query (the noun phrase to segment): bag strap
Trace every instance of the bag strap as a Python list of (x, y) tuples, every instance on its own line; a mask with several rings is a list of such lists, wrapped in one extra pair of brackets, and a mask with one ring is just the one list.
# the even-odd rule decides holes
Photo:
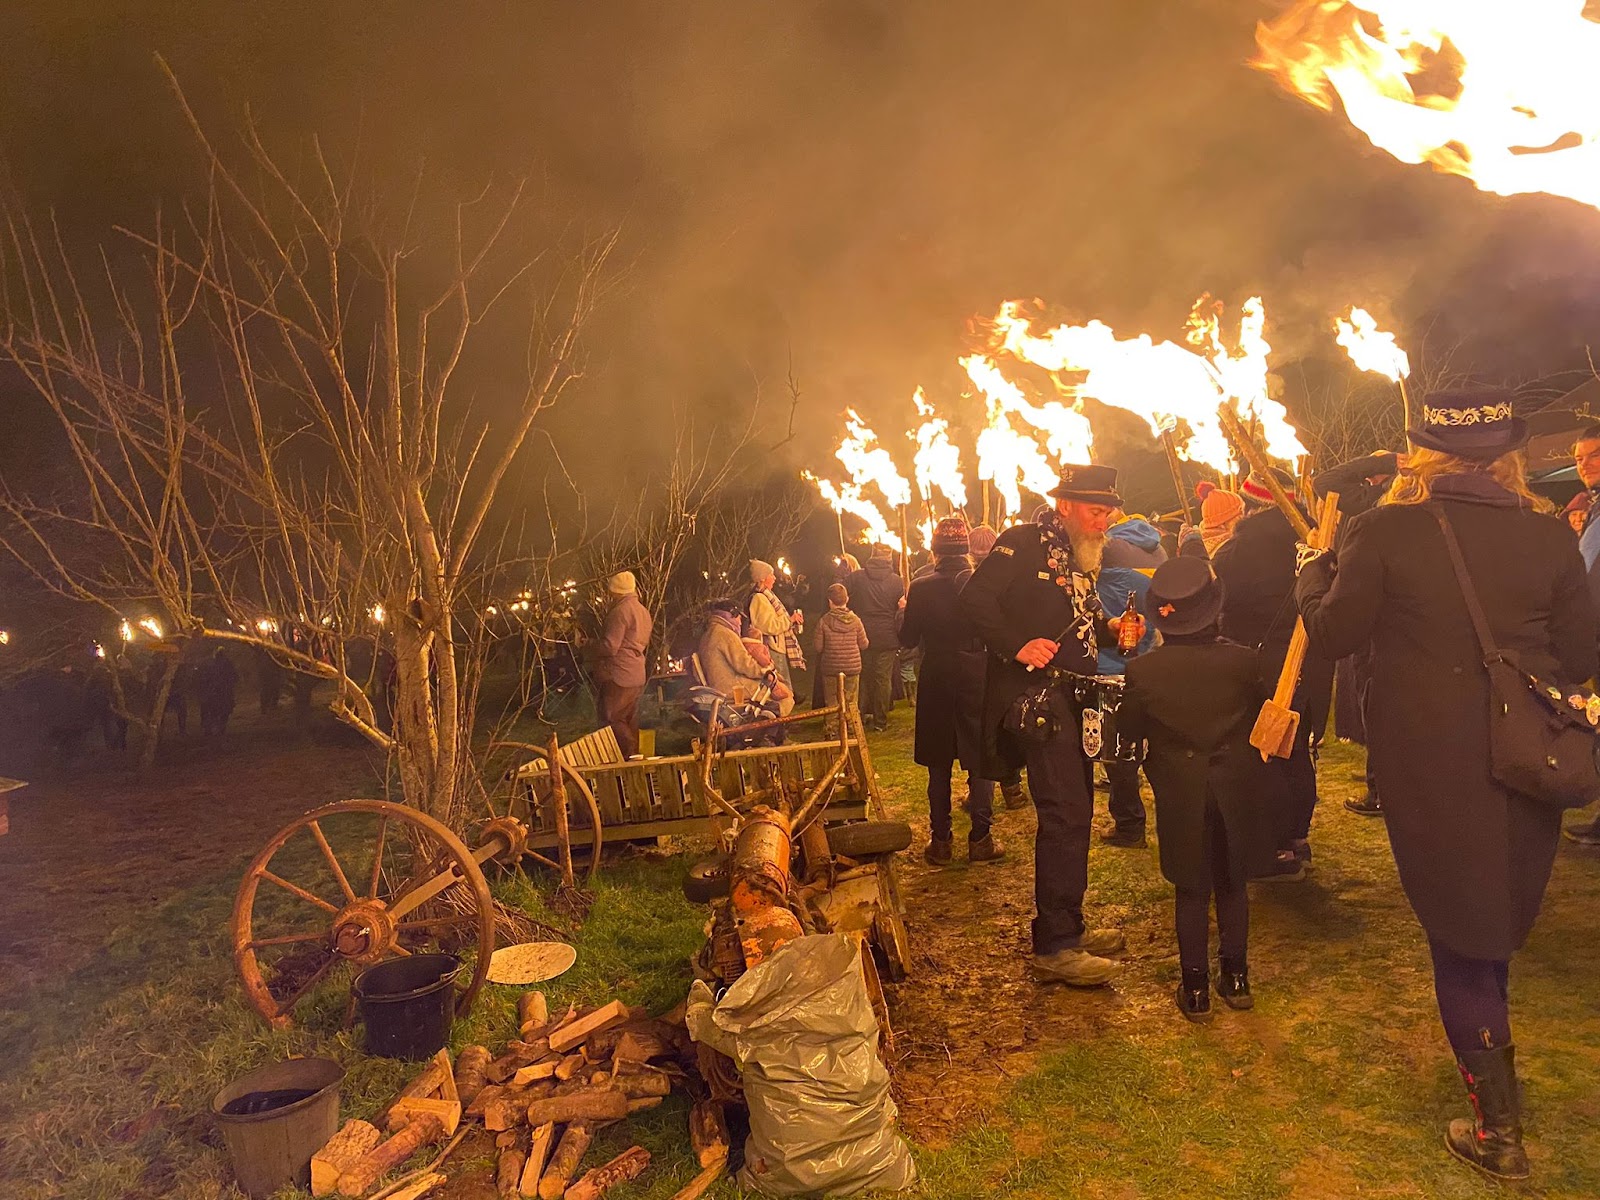
[(1442, 508), (1431, 501), (1425, 506), (1439, 524), (1454, 571), (1478, 640), (1485, 665), (1503, 660), (1503, 655), (1494, 642), (1469, 574), (1451, 523)]

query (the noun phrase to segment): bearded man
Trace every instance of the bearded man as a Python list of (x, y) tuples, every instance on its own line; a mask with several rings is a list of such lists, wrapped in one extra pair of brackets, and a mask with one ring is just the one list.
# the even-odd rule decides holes
[(1046, 670), (1095, 675), (1098, 639), (1115, 640), (1122, 616), (1107, 621), (1096, 595), (1095, 582), (1110, 520), (1121, 504), (1114, 468), (1094, 464), (1063, 467), (1059, 483), (1049, 494), (1057, 504), (1033, 522), (1006, 529), (961, 594), (961, 603), (988, 650), (983, 709), (982, 779), (1004, 780), (1024, 764), (1039, 818), (1035, 850), (1035, 916), (1032, 927), (1034, 977), (1081, 987), (1104, 985), (1121, 972), (1121, 965), (1104, 956), (1122, 951), (1126, 940), (1120, 930), (1086, 928), (1082, 913), (1093, 812), (1092, 764), (1083, 753), (1078, 711), (1063, 688), (1056, 687), (1053, 707), (1066, 715), (1052, 736), (1020, 736), (1008, 714), (1019, 700), (1053, 678)]

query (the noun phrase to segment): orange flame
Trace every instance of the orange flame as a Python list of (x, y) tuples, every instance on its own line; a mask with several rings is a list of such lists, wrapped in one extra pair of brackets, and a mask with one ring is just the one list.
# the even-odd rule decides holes
[(1379, 329), (1374, 318), (1364, 309), (1352, 307), (1347, 318), (1335, 319), (1336, 340), (1346, 351), (1353, 364), (1361, 370), (1380, 374), (1397, 383), (1411, 373), (1408, 356), (1398, 345), (1395, 335)]
[(1502, 195), (1546, 193), (1600, 206), (1600, 25), (1584, 17), (1584, 0), (1517, 0), (1505, 3), (1465, 0), (1300, 0), (1276, 20), (1258, 25), (1256, 66), (1272, 75), (1286, 90), (1328, 111), (1337, 96), (1348, 118), (1373, 144), (1404, 163), (1431, 163), (1438, 170), (1467, 177), (1480, 189)]
[(960, 450), (950, 441), (948, 421), (937, 416), (935, 408), (926, 399), (923, 389), (919, 386), (912, 397), (918, 414), (924, 419), (914, 434), (917, 447), (913, 462), (917, 491), (924, 501), (931, 501), (936, 487), (952, 508), (963, 509), (967, 502), (967, 490), (960, 463)]

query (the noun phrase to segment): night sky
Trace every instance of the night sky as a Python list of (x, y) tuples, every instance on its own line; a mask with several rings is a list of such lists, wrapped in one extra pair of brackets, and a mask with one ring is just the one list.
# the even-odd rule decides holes
[[(783, 470), (827, 455), (847, 403), (887, 428), (906, 423), (914, 384), (954, 407), (967, 321), (1010, 297), (1041, 297), (1069, 315), (1175, 339), (1194, 296), (1208, 290), (1233, 303), (1263, 292), (1281, 358), (1339, 357), (1325, 327), (1334, 312), (1360, 302), (1396, 324), (1407, 341), (1461, 342), (1464, 357), (1483, 378), (1532, 378), (1583, 365), (1583, 345), (1600, 309), (1600, 213), (1545, 196), (1505, 200), (1374, 152), (1343, 120), (1295, 102), (1248, 68), (1255, 20), (1275, 7), (1241, 0), (1021, 0), (1001, 6), (883, 0), (513, 2), (129, 3), (11, 0), (0, 14), (0, 140), (13, 186), (37, 212), (52, 207), (77, 245), (93, 245), (193, 191), (195, 150), (153, 56), (165, 55), (211, 132), (226, 144), (249, 110), (273, 147), (293, 156), (316, 135), (380, 187), (404, 188), (422, 162), (433, 185), (469, 194), (491, 179), (529, 175), (550, 215), (588, 229), (620, 224), (626, 283), (589, 329), (590, 370), (555, 434), (591, 442), (595, 414), (628, 417), (629, 454), (649, 452), (653, 418), (670, 399), (722, 413), (760, 381), (781, 426), (790, 358), (804, 391), (801, 434), (784, 452)], [(619, 443), (590, 448), (603, 461)]]

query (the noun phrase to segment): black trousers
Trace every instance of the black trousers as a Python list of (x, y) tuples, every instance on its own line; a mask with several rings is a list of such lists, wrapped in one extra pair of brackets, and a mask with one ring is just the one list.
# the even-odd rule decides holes
[(1430, 937), (1429, 947), (1433, 962), (1436, 996), (1443, 1025), (1453, 1050), (1460, 1054), (1511, 1044), (1508, 999), (1509, 961), (1473, 959), (1460, 955)]
[(1076, 946), (1084, 931), (1082, 907), (1087, 884), (1087, 870), (1093, 812), (1092, 767), (1083, 754), (1075, 722), (1045, 744), (1029, 742), (1025, 748), (1028, 782), (1037, 813), (1035, 852), (1035, 915), (1032, 927), (1033, 952), (1041, 956)]
[(1131, 832), (1142, 832), (1146, 829), (1147, 815), (1140, 793), (1138, 763), (1117, 762), (1106, 764), (1106, 771), (1110, 786), (1107, 807), (1118, 831)]
[(1179, 887), (1176, 894), (1175, 921), (1181, 966), (1185, 969), (1206, 969), (1209, 959), (1209, 919), (1211, 904), (1214, 897), (1219, 938), (1219, 956), (1239, 965), (1246, 963), (1248, 934), (1248, 901), (1245, 880), (1232, 878), (1226, 832), (1214, 798), (1208, 794), (1204, 835), (1207, 843), (1205, 856), (1211, 873), (1208, 886), (1195, 888)]

